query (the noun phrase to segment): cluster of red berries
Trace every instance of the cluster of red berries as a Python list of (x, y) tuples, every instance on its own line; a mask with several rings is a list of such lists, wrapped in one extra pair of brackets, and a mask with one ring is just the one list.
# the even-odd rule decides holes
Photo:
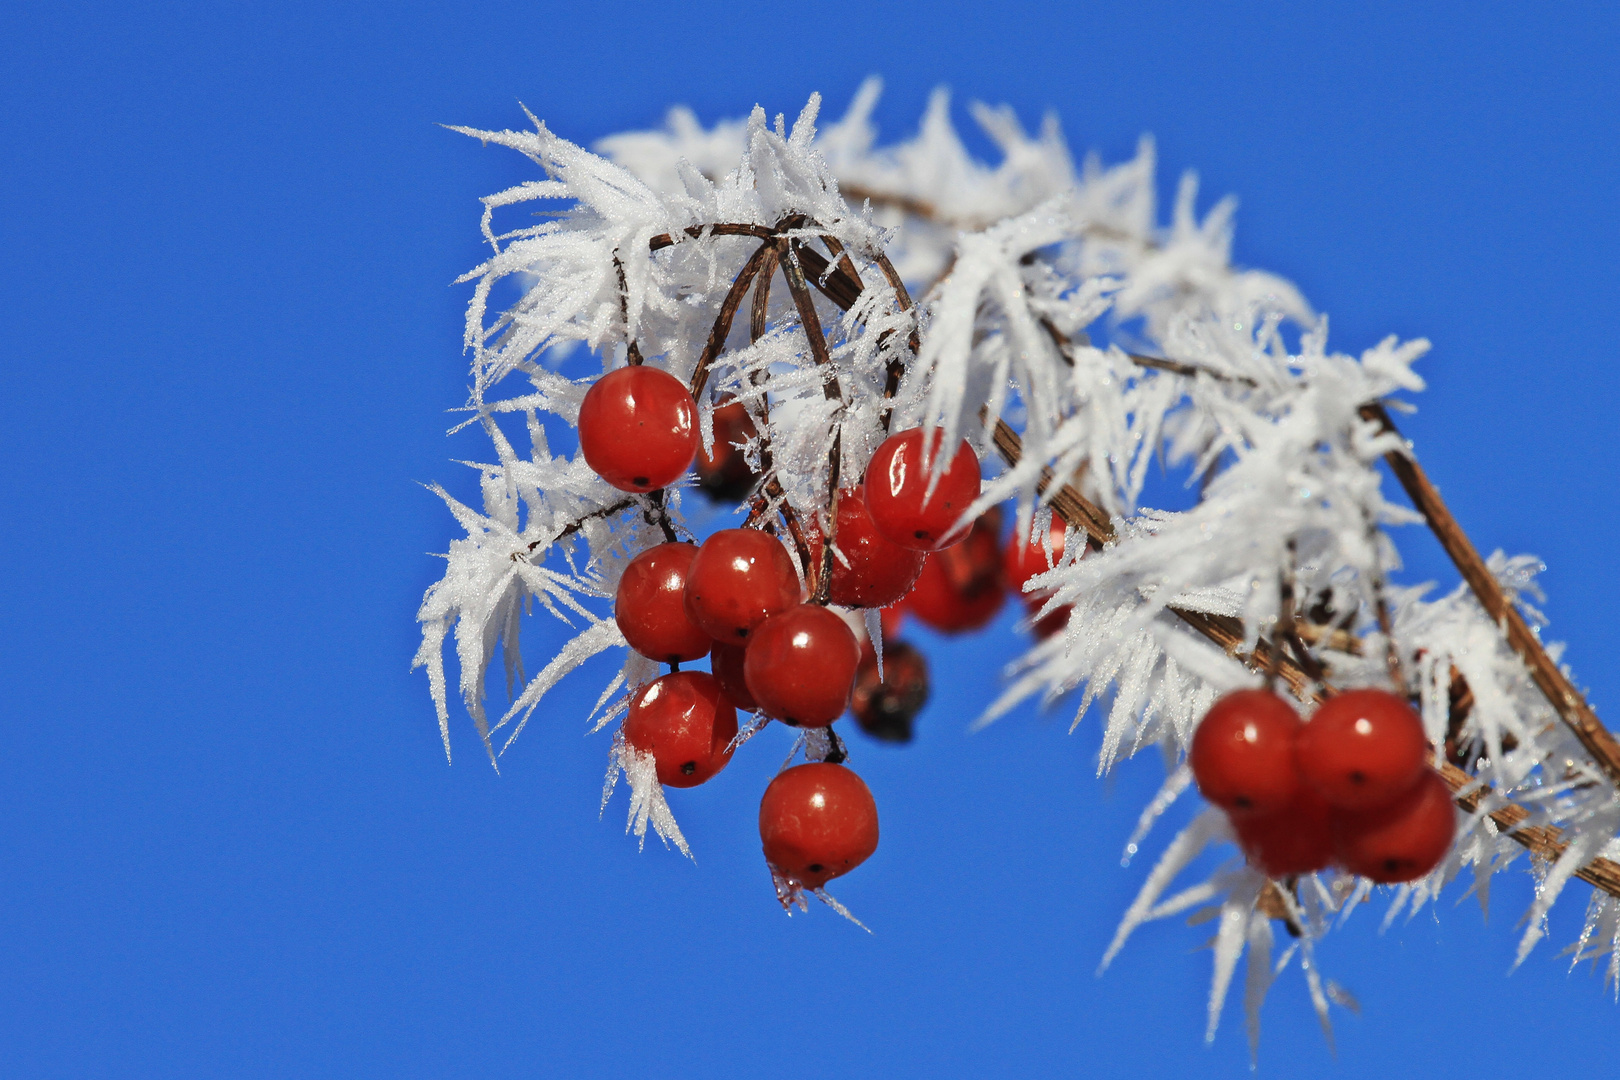
[(1325, 702), (1306, 724), (1288, 702), (1270, 690), (1246, 689), (1227, 694), (1214, 704), (1195, 732), (1188, 760), (1201, 794), (1227, 812), (1249, 862), (1276, 880), (1325, 869), (1334, 864), (1379, 883), (1411, 882), (1431, 872), (1450, 848), (1457, 824), (1449, 787), (1426, 762), (1428, 746), (1419, 718), (1406, 701), (1392, 693), (1369, 688), (1343, 692)]
[[(615, 596), (615, 620), (632, 649), (676, 669), (637, 690), (622, 731), (631, 749), (653, 756), (658, 781), (672, 787), (694, 787), (720, 772), (731, 759), (740, 707), (800, 728), (828, 728), (854, 702), (881, 726), (900, 718), (908, 725), (927, 683), (921, 658), (897, 647), (885, 658), (897, 677), (857, 685), (864, 662), (875, 665), (842, 615), (809, 600), (795, 563), (779, 539), (757, 528), (716, 531), (699, 545), (671, 541), (641, 552), (626, 566)], [(911, 593), (932, 553), (947, 553), (960, 539), (951, 529), (980, 492), (980, 467), (972, 448), (962, 440), (937, 478), (929, 475), (942, 438), (914, 429), (892, 434), (877, 450), (860, 485), (839, 492), (834, 527), (839, 558), (831, 555), (819, 533), (806, 538), (816, 572), (829, 557), (827, 603), (852, 608), (891, 608)], [(608, 373), (588, 390), (579, 415), (580, 442), (587, 463), (613, 486), (634, 493), (662, 488), (683, 476), (699, 452), (695, 404), (685, 386), (662, 370), (634, 365)], [(876, 805), (862, 780), (840, 764), (818, 762), (781, 772), (762, 800), (760, 826), (766, 857), (778, 875), (803, 888), (816, 888), (862, 862), (877, 847)], [(707, 490), (730, 495), (752, 488), (751, 472), (734, 451), (752, 427), (739, 405), (716, 411), (716, 450), (699, 470)], [(679, 671), (678, 664), (710, 658), (710, 671)]]

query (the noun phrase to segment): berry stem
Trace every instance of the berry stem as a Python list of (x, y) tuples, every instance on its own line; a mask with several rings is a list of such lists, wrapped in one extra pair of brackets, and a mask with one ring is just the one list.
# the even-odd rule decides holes
[(619, 303), (627, 344), (627, 363), (631, 366), (639, 366), (644, 362), (635, 337), (630, 331), (628, 309), (628, 292), (627, 281), (622, 261), (615, 250), (613, 258), (619, 289)]
[(769, 278), (768, 255), (774, 256), (774, 243), (768, 240), (757, 248), (739, 272), (723, 300), (704, 349), (695, 367), (690, 386), (695, 400), (701, 394), (707, 381), (709, 368), (722, 351), (736, 313), (750, 285), (762, 268), (766, 270), (766, 278)]

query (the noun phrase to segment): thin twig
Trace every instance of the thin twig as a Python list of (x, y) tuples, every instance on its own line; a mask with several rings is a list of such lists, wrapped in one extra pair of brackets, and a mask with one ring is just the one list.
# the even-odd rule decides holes
[(760, 245), (738, 273), (726, 295), (712, 327), (708, 340), (695, 368), (690, 385), (694, 400), (700, 395), (707, 379), (709, 368), (721, 352), (728, 337), (735, 314), (750, 285), (766, 259), (766, 252), (774, 250), (774, 242), (768, 241)]
[(834, 550), (837, 541), (840, 488), (841, 444), (842, 430), (841, 426), (835, 431), (828, 464), (829, 500), (826, 531), (822, 541), (820, 565), (817, 569), (817, 582), (811, 602), (824, 605), (829, 603), (835, 559)]
[[(633, 497), (627, 497), (607, 506), (587, 513), (566, 525), (554, 537), (537, 539), (529, 543), (527, 549), (530, 553), (543, 544), (554, 543), (578, 531), (587, 520), (610, 517), (637, 504), (638, 500)], [(518, 553), (513, 553), (515, 558)]]
[(803, 249), (801, 245), (790, 241), (785, 257), (781, 259), (781, 267), (816, 365), (826, 368), (823, 387), (827, 400), (843, 400), (820, 320), (814, 305), (798, 255)]
[(628, 307), (628, 291), (626, 275), (616, 250), (612, 260), (616, 272), (619, 289), (619, 298), (621, 313), (621, 319), (623, 323), (627, 342), (627, 361), (630, 366), (639, 366), (644, 362), (635, 337), (630, 333)]
[[(1237, 652), (1244, 639), (1242, 624), (1234, 619), (1170, 607), (1169, 611), (1184, 623), (1253, 669), (1262, 670), (1273, 662), (1270, 651), (1262, 641), (1247, 658)], [(1529, 811), (1512, 803), (1506, 803), (1490, 815), (1502, 831), (1540, 858), (1556, 860), (1567, 847), (1560, 839), (1561, 831), (1551, 826), (1528, 826)], [(1069, 485), (1064, 486), (1050, 504), (1069, 525), (1086, 530), (1094, 541), (1107, 542), (1112, 539), (1112, 529), (1096, 530), (1096, 520), (1103, 513)], [(1276, 659), (1279, 676), (1290, 685), (1297, 697), (1322, 701), (1337, 692), (1335, 687), (1312, 679), (1300, 666), (1283, 656)], [(1456, 798), (1457, 806), (1474, 813), (1486, 793), (1478, 780), (1443, 760), (1435, 766), (1454, 793), (1473, 788), (1468, 796)], [(1576, 876), (1620, 899), (1620, 863), (1598, 857), (1576, 871)], [(1017, 436), (1008, 429), (1006, 438), (998, 423), (996, 445), (1010, 465), (1016, 465), (1022, 452)]]
[[(1426, 474), (1408, 450), (1386, 453), (1385, 460), (1489, 617), (1503, 628), (1508, 644), (1526, 664), (1536, 685), (1593, 759), (1612, 781), (1620, 785), (1620, 745), (1546, 650), (1452, 514)], [(1399, 434), (1383, 405), (1372, 404), (1362, 407), (1362, 417), (1379, 423), (1385, 432)]]

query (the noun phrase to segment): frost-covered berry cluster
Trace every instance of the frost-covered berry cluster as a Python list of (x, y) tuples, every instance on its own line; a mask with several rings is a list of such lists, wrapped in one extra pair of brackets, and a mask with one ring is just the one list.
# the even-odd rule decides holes
[[(454, 635), (461, 697), (493, 761), (561, 677), (607, 649), (630, 647), (594, 712), (598, 730), (616, 721), (604, 807), (622, 772), (631, 787), (630, 828), (688, 849), (663, 791), (712, 779), (753, 732), (772, 720), (797, 725), (806, 763), (780, 771), (761, 801), (761, 841), (783, 905), (800, 904), (877, 849), (877, 807), (833, 726), (849, 707), (868, 734), (904, 740), (928, 690), (923, 656), (893, 636), (905, 615), (951, 633), (985, 626), (1010, 589), (1023, 597), (1034, 639), (981, 726), (1031, 698), (1102, 718), (1101, 769), (1156, 747), (1169, 773), (1127, 844), (1127, 862), (1162, 812), (1196, 782), (1213, 804), (1166, 846), (1104, 956), (1105, 967), (1144, 922), (1194, 911), (1216, 920), (1210, 1035), (1244, 951), (1250, 1038), (1269, 985), (1295, 960), (1319, 1015), (1349, 995), (1320, 972), (1320, 941), (1382, 882), (1395, 883), (1386, 921), (1419, 908), (1466, 870), (1483, 904), (1491, 875), (1524, 856), (1538, 883), (1519, 959), (1544, 936), (1547, 912), (1575, 875), (1594, 885), (1585, 930), (1571, 950), (1620, 985), (1620, 751), (1539, 636), (1534, 557), (1480, 556), (1441, 502), (1389, 417), (1424, 383), (1411, 369), (1428, 344), (1385, 339), (1356, 357), (1328, 350), (1326, 323), (1284, 279), (1230, 265), (1232, 202), (1196, 216), (1196, 180), (1184, 178), (1167, 225), (1158, 220), (1151, 142), (1125, 164), (1075, 163), (1053, 121), (1032, 138), (1006, 109), (973, 109), (1003, 159), (989, 166), (965, 152), (939, 94), (913, 139), (880, 147), (870, 120), (878, 85), (864, 85), (842, 121), (818, 129), (818, 97), (791, 124), (762, 112), (706, 129), (677, 109), (664, 130), (613, 136), (591, 153), (548, 131), (462, 131), (529, 156), (542, 175), (484, 200), (489, 260), (469, 273), (470, 419), (490, 436), (494, 461), (480, 465), (482, 511), (440, 493), (466, 532), (423, 602), (421, 650), (448, 755), (451, 746), (444, 641)], [(1390, 527), (1426, 523), (1458, 564), (1464, 583), (1448, 594), (1388, 581), (1400, 563)], [(539, 673), (523, 672), (518, 632), (535, 603), (574, 630)], [(1186, 510), (1139, 505), (1155, 458), (1187, 479)], [(500, 650), (514, 700), (492, 724), (485, 711), (485, 675)], [(1236, 840), (1233, 857), (1203, 880), (1171, 889), (1203, 850)], [(536, 201), (552, 208), (507, 232), (494, 219)], [(553, 455), (547, 436), (566, 428), (580, 452)], [(1383, 463), (1412, 504), (1385, 499)], [(707, 500), (734, 508), (742, 520), (718, 521)]]

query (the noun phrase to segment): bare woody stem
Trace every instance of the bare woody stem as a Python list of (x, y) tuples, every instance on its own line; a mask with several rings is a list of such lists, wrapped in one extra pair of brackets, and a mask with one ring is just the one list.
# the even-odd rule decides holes
[[(1334, 687), (1314, 680), (1293, 660), (1274, 653), (1262, 642), (1249, 657), (1237, 652), (1244, 639), (1241, 623), (1229, 618), (1170, 607), (1169, 611), (1184, 623), (1254, 670), (1265, 670), (1275, 664), (1278, 675), (1289, 684), (1297, 697), (1324, 700), (1337, 692)], [(1504, 833), (1542, 859), (1555, 862), (1567, 849), (1558, 828), (1550, 826), (1528, 826), (1529, 811), (1510, 802), (1495, 799), (1503, 804), (1488, 815)], [(1114, 538), (1111, 525), (1098, 528), (1098, 520), (1106, 520), (1105, 514), (1070, 485), (1064, 485), (1051, 500), (1052, 508), (1071, 526), (1086, 530), (1093, 542), (1105, 543)], [(1439, 760), (1435, 767), (1454, 793), (1467, 792), (1456, 798), (1457, 805), (1470, 813), (1477, 812), (1491, 793), (1476, 779), (1450, 763)], [(1597, 857), (1576, 871), (1577, 876), (1614, 897), (1620, 898), (1620, 863)], [(1010, 466), (1021, 460), (1021, 442), (1016, 433), (998, 421), (995, 443)]]
[[(1620, 745), (1546, 650), (1442, 500), (1440, 494), (1408, 450), (1386, 454), (1387, 463), (1489, 617), (1503, 628), (1509, 645), (1523, 659), (1533, 680), (1556, 712), (1611, 781), (1620, 785)], [(1362, 407), (1362, 416), (1380, 424), (1385, 432), (1398, 434), (1386, 410), (1378, 403)]]
[[(1620, 745), (1542, 646), (1408, 450), (1386, 454), (1388, 464), (1488, 615), (1502, 626), (1512, 649), (1525, 661), (1539, 689), (1602, 770), (1620, 785)], [(827, 349), (807, 291), (807, 280), (843, 310), (851, 308), (864, 287), (841, 249), (829, 246), (842, 265), (836, 269), (812, 249), (794, 242), (782, 268), (819, 364)], [(1337, 690), (1278, 649), (1261, 641), (1247, 657), (1239, 652), (1246, 635), (1239, 619), (1170, 607), (1169, 613), (1255, 671), (1275, 670), (1298, 697), (1324, 700)], [(1477, 778), (1440, 759), (1435, 767), (1456, 796), (1457, 805), (1470, 813), (1479, 812), (1488, 799), (1501, 804), (1488, 814), (1500, 830), (1539, 858), (1555, 862), (1567, 849), (1558, 827), (1525, 825), (1530, 815), (1523, 807), (1495, 798)], [(1115, 538), (1109, 516), (1066, 483), (1047, 501), (1067, 524), (1085, 532), (1090, 546), (1100, 549)], [(781, 241), (781, 231), (751, 224), (718, 224), (684, 229), (687, 235), (748, 235), (767, 241), (754, 255), (762, 261)], [(1575, 871), (1577, 877), (1620, 899), (1620, 863), (1597, 857)], [(1246, 382), (1197, 366), (1160, 358), (1128, 354), (1135, 364), (1180, 375)], [(1022, 461), (1021, 438), (1004, 421), (997, 420), (993, 443), (1011, 467)], [(1397, 430), (1381, 403), (1362, 406), (1362, 415), (1393, 434)], [(767, 284), (756, 293), (753, 317), (755, 339), (761, 334), (768, 299)], [(911, 303), (886, 257), (877, 259), (905, 311)], [(727, 333), (747, 282), (728, 293)], [(1070, 343), (1053, 325), (1045, 325), (1067, 362)], [(652, 252), (675, 244), (673, 237), (665, 233), (649, 241)], [(901, 206), (917, 216), (934, 217), (933, 207), (920, 204)], [(1037, 488), (1044, 494), (1056, 477), (1043, 466)], [(803, 552), (803, 540), (786, 504), (783, 515)], [(773, 482), (757, 502), (781, 498), (781, 488)], [(1303, 657), (1309, 655), (1293, 633), (1290, 643)], [(627, 503), (603, 510), (604, 515), (628, 507)], [(915, 354), (918, 343), (913, 329), (911, 345)]]
[[(1385, 461), (1430, 529), (1453, 562), (1486, 614), (1502, 628), (1510, 647), (1524, 661), (1533, 680), (1557, 714), (1612, 783), (1620, 787), (1620, 742), (1601, 722), (1593, 709), (1548, 653), (1446, 505), (1439, 492), (1408, 449), (1386, 453)], [(1128, 353), (1134, 364), (1187, 376), (1204, 375), (1218, 380), (1250, 382), (1189, 364)], [(1394, 649), (1380, 582), (1376, 595), (1380, 626), (1391, 646), (1388, 661), (1393, 681), (1402, 682), (1398, 653)], [(1383, 432), (1400, 435), (1384, 405), (1371, 402), (1360, 409), (1363, 418), (1379, 424)], [(1068, 341), (1050, 324), (1046, 327), (1067, 359)]]

